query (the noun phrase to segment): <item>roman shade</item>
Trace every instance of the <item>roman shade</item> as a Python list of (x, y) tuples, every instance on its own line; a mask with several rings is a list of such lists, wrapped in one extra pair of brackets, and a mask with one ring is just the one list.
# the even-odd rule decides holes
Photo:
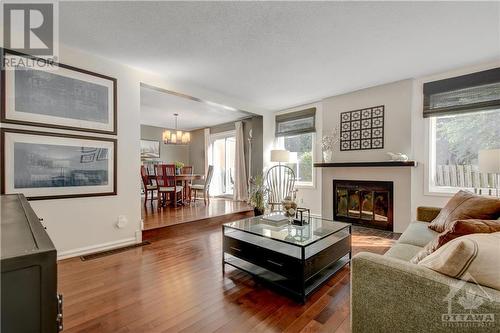
[(307, 133), (315, 132), (315, 118), (316, 108), (311, 108), (303, 110), (286, 114), (276, 115), (275, 133), (276, 137), (283, 136), (288, 136)]
[(494, 68), (492, 69), (442, 80), (425, 83), (423, 87), (424, 99), (423, 117), (442, 116), (496, 109), (500, 109), (500, 68)]

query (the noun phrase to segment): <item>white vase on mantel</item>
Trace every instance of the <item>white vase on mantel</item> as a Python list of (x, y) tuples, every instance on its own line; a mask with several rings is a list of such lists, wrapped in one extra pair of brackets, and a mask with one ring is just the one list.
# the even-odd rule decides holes
[(328, 163), (334, 162), (333, 161), (333, 151), (331, 150), (325, 150), (327, 151), (323, 151), (323, 162)]

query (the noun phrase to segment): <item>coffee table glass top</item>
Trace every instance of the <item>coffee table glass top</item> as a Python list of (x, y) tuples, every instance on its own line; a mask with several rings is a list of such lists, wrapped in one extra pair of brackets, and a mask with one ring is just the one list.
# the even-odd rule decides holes
[(237, 221), (224, 224), (224, 227), (242, 231), (256, 235), (280, 241), (294, 245), (304, 247), (329, 236), (350, 226), (350, 224), (311, 217), (304, 225), (289, 224), (288, 221), (270, 221), (260, 216), (258, 217), (253, 217)]

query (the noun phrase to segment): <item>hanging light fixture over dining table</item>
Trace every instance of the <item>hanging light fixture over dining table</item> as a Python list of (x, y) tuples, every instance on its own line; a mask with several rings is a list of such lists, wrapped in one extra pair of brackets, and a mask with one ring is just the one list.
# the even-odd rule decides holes
[(179, 114), (175, 113), (174, 115), (175, 119), (175, 130), (165, 130), (162, 135), (163, 139), (164, 144), (189, 144), (190, 142), (190, 133), (188, 132), (183, 132), (182, 130), (178, 130), (178, 118)]

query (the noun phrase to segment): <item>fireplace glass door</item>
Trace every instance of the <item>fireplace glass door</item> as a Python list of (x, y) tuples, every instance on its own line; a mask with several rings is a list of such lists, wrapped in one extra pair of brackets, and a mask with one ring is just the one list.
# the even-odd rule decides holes
[(354, 223), (369, 227), (373, 227), (393, 231), (393, 205), (392, 200), (393, 186), (393, 182), (377, 181), (362, 181), (334, 180), (334, 220)]

